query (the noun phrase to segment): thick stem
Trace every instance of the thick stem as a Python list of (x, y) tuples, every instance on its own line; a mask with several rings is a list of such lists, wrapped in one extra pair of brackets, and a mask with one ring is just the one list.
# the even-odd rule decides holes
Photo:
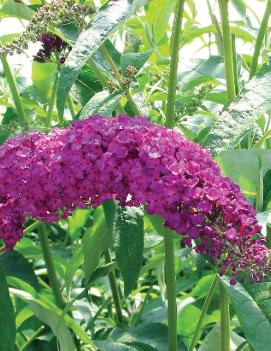
[(176, 284), (175, 271), (174, 248), (174, 240), (166, 233), (164, 237), (165, 261), (165, 270), (166, 286), (168, 317), (168, 351), (177, 351), (177, 315), (176, 292)]
[(58, 305), (61, 309), (65, 309), (65, 303), (63, 297), (61, 293), (59, 282), (58, 283), (56, 272), (51, 253), (49, 243), (46, 226), (43, 222), (39, 227), (39, 234), (42, 251), (47, 270), (48, 275), (50, 284), (50, 286), (52, 289), (55, 298)]
[(218, 276), (216, 275), (211, 285), (201, 311), (201, 314), (197, 324), (196, 329), (191, 342), (189, 349), (189, 351), (193, 351), (195, 347), (197, 344), (202, 326), (204, 319), (208, 309), (214, 293), (216, 287), (219, 280)]
[(27, 128), (27, 119), (25, 113), (19, 93), (17, 87), (15, 80), (13, 76), (7, 60), (6, 57), (2, 55), (1, 60), (6, 79), (9, 86), (10, 90), (16, 110), (18, 116), (22, 127)]
[(52, 91), (48, 108), (46, 122), (47, 127), (49, 127), (51, 124), (51, 119), (55, 103), (57, 89), (59, 76), (57, 71), (56, 74), (54, 82)]
[(166, 110), (166, 124), (165, 122), (166, 127), (171, 128), (175, 127), (175, 103), (177, 84), (177, 75), (179, 60), (179, 53), (181, 34), (183, 16), (184, 8), (184, 4), (185, 0), (178, 0), (176, 6), (174, 22), (172, 31), (171, 42), (171, 57), (169, 78), (168, 91), (168, 96)]
[(236, 97), (234, 78), (233, 55), (231, 35), (229, 21), (229, 17), (228, 6), (229, 0), (219, 0), (219, 4), (222, 23), (223, 40), (224, 46), (224, 54), (225, 68), (226, 78), (227, 92), (229, 103)]
[[(165, 259), (165, 271), (166, 279), (167, 301), (168, 333), (168, 351), (177, 351), (177, 315), (176, 292), (175, 262), (174, 257), (174, 240), (169, 235), (169, 233), (165, 233), (164, 239)], [(181, 32), (185, 0), (178, 0), (176, 6), (174, 21), (172, 30), (171, 43), (171, 57), (169, 78), (168, 85), (168, 96), (166, 108), (166, 119), (165, 126), (172, 129), (175, 125), (175, 103), (177, 84), (177, 75), (179, 59), (179, 53)]]
[(233, 58), (234, 76), (235, 92), (237, 96), (239, 93), (239, 79), (238, 70), (237, 59), (236, 42), (236, 35), (234, 34), (232, 34), (232, 42)]
[[(108, 275), (109, 279), (112, 296), (114, 303), (116, 311), (116, 320), (118, 325), (121, 325), (123, 321), (121, 305), (116, 279), (115, 273), (113, 269)], [(109, 248), (108, 250), (106, 250), (104, 254), (105, 256), (105, 260), (107, 264), (111, 263), (113, 261), (112, 260)]]
[(255, 74), (257, 70), (258, 62), (263, 42), (266, 32), (268, 25), (269, 18), (271, 14), (271, 1), (269, 0), (268, 0), (266, 6), (265, 12), (261, 23), (257, 37), (254, 51), (250, 68), (250, 78), (252, 78)]
[(228, 296), (221, 282), (220, 287), (220, 301), (221, 329), (221, 351), (230, 351), (230, 320), (229, 305), (229, 301)]

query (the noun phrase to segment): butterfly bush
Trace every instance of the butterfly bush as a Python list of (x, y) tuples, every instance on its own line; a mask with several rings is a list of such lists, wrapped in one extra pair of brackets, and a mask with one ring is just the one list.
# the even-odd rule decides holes
[(231, 283), (235, 284), (237, 273), (244, 279), (250, 275), (252, 281), (261, 281), (270, 270), (269, 252), (265, 244), (265, 240), (260, 234), (261, 227), (257, 224), (256, 215), (251, 205), (247, 203), (238, 186), (221, 174), (220, 169), (212, 159), (208, 151), (202, 149), (199, 145), (187, 140), (179, 133), (151, 123), (143, 117), (132, 118), (125, 116), (108, 119), (96, 115), (84, 120), (75, 121), (68, 129), (52, 129), (48, 134), (30, 132), (8, 140), (0, 148), (0, 237), (4, 240), (6, 249), (10, 250), (23, 235), (23, 226), (27, 218), (32, 217), (42, 221), (51, 222), (69, 216), (75, 208), (96, 207), (109, 198), (118, 200), (121, 206), (134, 206), (145, 205), (147, 214), (155, 214), (163, 217), (165, 226), (182, 235), (184, 244), (190, 247), (194, 246), (197, 253), (206, 254), (216, 263), (221, 274), (230, 271), (232, 275)]

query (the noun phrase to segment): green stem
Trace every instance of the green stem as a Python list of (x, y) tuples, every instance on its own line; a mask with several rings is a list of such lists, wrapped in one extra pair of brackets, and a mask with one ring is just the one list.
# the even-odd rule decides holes
[[(113, 72), (115, 77), (120, 85), (122, 86), (122, 77), (117, 67), (108, 50), (105, 46), (102, 46), (102, 50), (104, 55), (108, 62)], [(141, 115), (140, 110), (139, 110), (137, 105), (130, 94), (129, 91), (127, 92), (125, 92), (127, 99), (135, 115)]]
[(174, 241), (169, 235), (169, 233), (165, 233), (164, 239), (165, 259), (165, 270), (166, 286), (168, 319), (168, 351), (177, 351), (177, 315), (176, 292), (176, 285), (175, 270)]
[(58, 74), (58, 72), (56, 72), (56, 74), (54, 82), (52, 91), (48, 108), (46, 122), (47, 127), (49, 127), (51, 124), (51, 119), (55, 103), (57, 89), (59, 77)]
[(24, 230), (24, 235), (31, 233), (31, 232), (40, 226), (41, 222), (40, 221), (36, 221), (30, 225), (26, 228)]
[(265, 12), (261, 23), (260, 26), (256, 41), (255, 47), (250, 68), (250, 78), (252, 78), (255, 74), (257, 70), (258, 62), (263, 42), (268, 26), (269, 16), (270, 18), (271, 12), (271, 1), (269, 0), (268, 0), (266, 6)]
[(70, 111), (72, 119), (74, 119), (75, 115), (76, 115), (74, 108), (73, 102), (71, 97), (72, 96), (68, 95), (67, 100), (68, 107)]
[(228, 6), (229, 0), (219, 0), (219, 4), (222, 23), (223, 40), (224, 46), (224, 56), (225, 66), (226, 80), (228, 99), (230, 103), (235, 97), (236, 96), (234, 80), (233, 54), (232, 45), (231, 35), (229, 21), (229, 17)]
[(26, 342), (19, 350), (19, 351), (23, 351), (27, 349), (30, 345), (41, 333), (44, 329), (44, 326), (41, 326)]
[(208, 11), (213, 25), (215, 26), (216, 30), (215, 36), (217, 48), (219, 55), (222, 56), (224, 55), (223, 40), (222, 32), (221, 31), (218, 21), (216, 17), (213, 13), (213, 11), (211, 7), (210, 2), (211, 1), (207, 0)]
[(142, 315), (144, 311), (144, 309), (146, 305), (149, 300), (151, 293), (152, 290), (152, 286), (150, 286), (147, 292), (143, 302), (140, 307), (139, 311), (138, 312), (133, 314), (131, 319), (130, 324), (132, 326), (136, 326)]
[(13, 76), (7, 60), (5, 56), (1, 55), (1, 60), (6, 79), (10, 89), (13, 100), (16, 110), (17, 113), (20, 120), (21, 126), (22, 126), (26, 128), (27, 126), (27, 119), (25, 113), (19, 93), (17, 87), (15, 80)]
[(236, 42), (236, 35), (234, 34), (232, 34), (232, 42), (233, 58), (234, 76), (235, 92), (237, 96), (239, 93), (239, 81), (238, 70), (237, 59)]
[[(116, 320), (118, 325), (121, 325), (123, 321), (121, 305), (116, 279), (115, 273), (113, 269), (108, 275), (109, 279), (112, 296), (114, 303), (116, 311)], [(112, 260), (109, 248), (108, 250), (106, 250), (104, 254), (105, 256), (105, 261), (107, 264), (112, 263)]]
[(264, 196), (264, 187), (263, 180), (264, 176), (263, 161), (261, 156), (258, 156), (259, 170), (259, 176), (257, 188), (257, 192), (255, 208), (257, 212), (262, 212), (263, 208)]
[(63, 309), (65, 308), (65, 303), (63, 297), (61, 293), (59, 282), (58, 283), (55, 267), (53, 261), (52, 255), (50, 249), (46, 225), (42, 222), (39, 228), (39, 234), (41, 246), (42, 251), (47, 270), (48, 275), (50, 284), (50, 288), (51, 287), (57, 303), (60, 308)]
[[(89, 63), (93, 72), (98, 79), (102, 86), (105, 87), (107, 86), (107, 81), (104, 75), (100, 70), (96, 63), (95, 62), (91, 57), (89, 60)], [(117, 108), (118, 112), (121, 114), (126, 114), (126, 112), (120, 103), (118, 103)]]
[(171, 43), (171, 57), (169, 78), (168, 91), (168, 96), (166, 110), (166, 119), (165, 126), (172, 129), (175, 125), (175, 104), (177, 84), (177, 75), (179, 60), (179, 53), (181, 34), (182, 24), (184, 9), (184, 4), (185, 0), (178, 0), (176, 5), (175, 16), (172, 30)]
[[(177, 315), (176, 292), (175, 262), (174, 257), (174, 240), (169, 235), (169, 233), (165, 233), (164, 239), (165, 259), (165, 275), (166, 279), (167, 301), (168, 331), (168, 351), (177, 351)], [(167, 128), (173, 128), (175, 125), (175, 104), (177, 84), (177, 75), (179, 59), (179, 53), (181, 32), (185, 0), (178, 0), (176, 6), (171, 38), (171, 57), (169, 78), (168, 85), (168, 96), (166, 108), (166, 119), (165, 124)]]
[(88, 62), (89, 62), (89, 66), (90, 65), (93, 72), (98, 79), (101, 84), (103, 87), (106, 86), (107, 82), (104, 75), (100, 70), (95, 61), (91, 58), (90, 58)]
[(198, 342), (200, 333), (204, 319), (208, 309), (214, 293), (216, 287), (219, 280), (219, 277), (216, 275), (209, 289), (208, 294), (205, 300), (202, 308), (200, 317), (197, 324), (196, 329), (191, 342), (189, 349), (189, 351), (193, 351)]
[(221, 351), (230, 351), (230, 320), (229, 305), (229, 301), (228, 296), (222, 283), (220, 285), (220, 305), (221, 325)]

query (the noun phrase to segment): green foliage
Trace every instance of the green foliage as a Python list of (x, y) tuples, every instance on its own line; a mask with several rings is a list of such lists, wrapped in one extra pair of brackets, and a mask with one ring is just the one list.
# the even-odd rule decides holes
[(112, 2), (102, 7), (88, 26), (80, 35), (67, 60), (65, 66), (61, 72), (58, 88), (57, 101), (58, 111), (60, 115), (63, 115), (66, 98), (70, 90), (82, 67), (93, 54), (103, 43), (112, 32), (122, 23), (124, 19), (131, 15), (133, 10), (133, 1), (123, 0), (116, 2)]
[(271, 336), (270, 338), (271, 325), (269, 321), (260, 307), (257, 303), (241, 284), (238, 283), (236, 286), (232, 287), (229, 282), (229, 279), (225, 277), (222, 281), (235, 307), (241, 324), (245, 335), (249, 343), (253, 346), (256, 351), (266, 351), (270, 348)]
[(127, 297), (135, 287), (140, 273), (142, 261), (144, 242), (144, 213), (142, 209), (133, 207), (127, 207), (123, 208), (117, 205), (114, 221), (112, 235), (113, 233), (113, 244), (115, 249), (117, 262), (124, 280), (124, 292)]
[[(62, 309), (55, 304), (55, 287), (50, 270), (45, 264), (38, 233), (39, 222), (33, 226), (33, 219), (27, 218), (29, 226), (24, 236), (13, 251), (0, 253), (0, 351), (76, 351), (170, 351), (168, 345), (167, 297), (166, 290), (164, 236), (173, 239), (176, 285), (178, 350), (187, 351), (196, 332), (198, 337), (195, 349), (199, 351), (219, 351), (221, 346), (220, 307), (219, 286), (215, 288), (205, 315), (201, 315), (216, 272), (206, 256), (195, 254), (191, 248), (184, 248), (177, 233), (166, 228), (161, 217), (147, 215), (142, 208), (121, 208), (116, 201), (111, 200), (96, 208), (78, 209), (70, 216), (47, 226), (52, 264), (64, 303)], [(95, 0), (96, 14), (86, 11), (84, 25), (76, 25), (76, 6), (87, 5), (89, 10), (95, 5), (93, 0), (75, 0), (74, 15), (62, 24), (57, 19), (60, 14), (53, 13), (54, 22), (46, 15), (33, 31), (37, 33), (47, 22), (56, 24), (45, 29), (58, 35), (73, 48), (65, 57), (59, 57), (63, 63), (49, 61), (42, 63), (34, 62), (31, 56), (34, 49), (7, 59), (14, 82), (0, 66), (0, 144), (23, 131), (20, 119), (22, 107), (29, 128), (47, 133), (52, 127), (67, 126), (74, 121), (97, 113), (109, 117), (121, 114), (146, 115), (153, 123), (165, 125), (166, 102), (168, 98), (169, 70), (172, 48), (170, 43), (176, 0)], [(221, 21), (215, 1), (198, 1), (186, 0), (181, 37), (180, 62), (178, 69), (175, 109), (176, 130), (211, 151), (224, 174), (234, 180), (258, 211), (258, 220), (271, 248), (271, 173), (270, 34), (268, 30), (260, 49), (256, 76), (250, 80), (249, 73), (260, 22), (259, 14), (266, 4), (258, 0), (229, 0), (230, 30), (236, 37), (236, 84), (240, 86), (240, 94), (229, 104), (226, 87)], [(227, 276), (221, 279), (231, 300), (230, 311), (230, 351), (264, 351), (270, 349), (271, 321), (270, 305), (271, 297), (270, 278), (260, 284), (240, 283), (232, 287)], [(2, 0), (0, 7), (0, 48), (21, 46), (20, 32), (30, 21), (44, 2), (31, 0), (27, 4), (20, 1)]]
[(203, 145), (203, 146), (207, 148), (215, 155), (222, 151), (236, 147), (236, 146), (248, 132), (251, 128), (255, 127), (255, 123), (259, 117), (269, 110), (271, 106), (270, 96), (268, 92), (271, 85), (271, 73), (268, 66), (255, 77), (250, 80), (245, 86), (243, 91), (239, 97), (219, 116), (218, 120), (209, 134)]
[(15, 323), (15, 319), (14, 310), (11, 299), (9, 294), (8, 287), (5, 274), (0, 264), (0, 333), (1, 337), (0, 348), (1, 351), (11, 351), (14, 349), (15, 341), (16, 328)]

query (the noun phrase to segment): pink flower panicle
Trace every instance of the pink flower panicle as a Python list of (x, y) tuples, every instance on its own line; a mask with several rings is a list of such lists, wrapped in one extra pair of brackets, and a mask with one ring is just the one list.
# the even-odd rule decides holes
[(239, 272), (243, 279), (250, 275), (252, 281), (261, 281), (270, 271), (269, 251), (265, 244), (265, 239), (259, 235), (261, 228), (257, 223), (256, 215), (251, 205), (247, 203), (238, 186), (222, 174), (208, 152), (196, 144), (187, 140), (177, 132), (151, 123), (145, 118), (130, 118), (126, 116), (108, 119), (96, 115), (85, 120), (75, 121), (68, 129), (52, 129), (48, 135), (36, 132), (30, 132), (7, 141), (0, 148), (0, 237), (5, 241), (6, 249), (10, 250), (22, 236), (25, 219), (30, 216), (43, 221), (51, 222), (69, 216), (74, 209), (100, 205), (105, 199), (117, 199), (122, 206), (137, 206), (145, 204), (147, 213), (163, 216), (165, 225), (183, 236), (184, 243), (191, 248), (194, 242), (196, 252), (209, 255), (213, 262), (217, 263), (221, 274), (231, 270), (233, 285)]

